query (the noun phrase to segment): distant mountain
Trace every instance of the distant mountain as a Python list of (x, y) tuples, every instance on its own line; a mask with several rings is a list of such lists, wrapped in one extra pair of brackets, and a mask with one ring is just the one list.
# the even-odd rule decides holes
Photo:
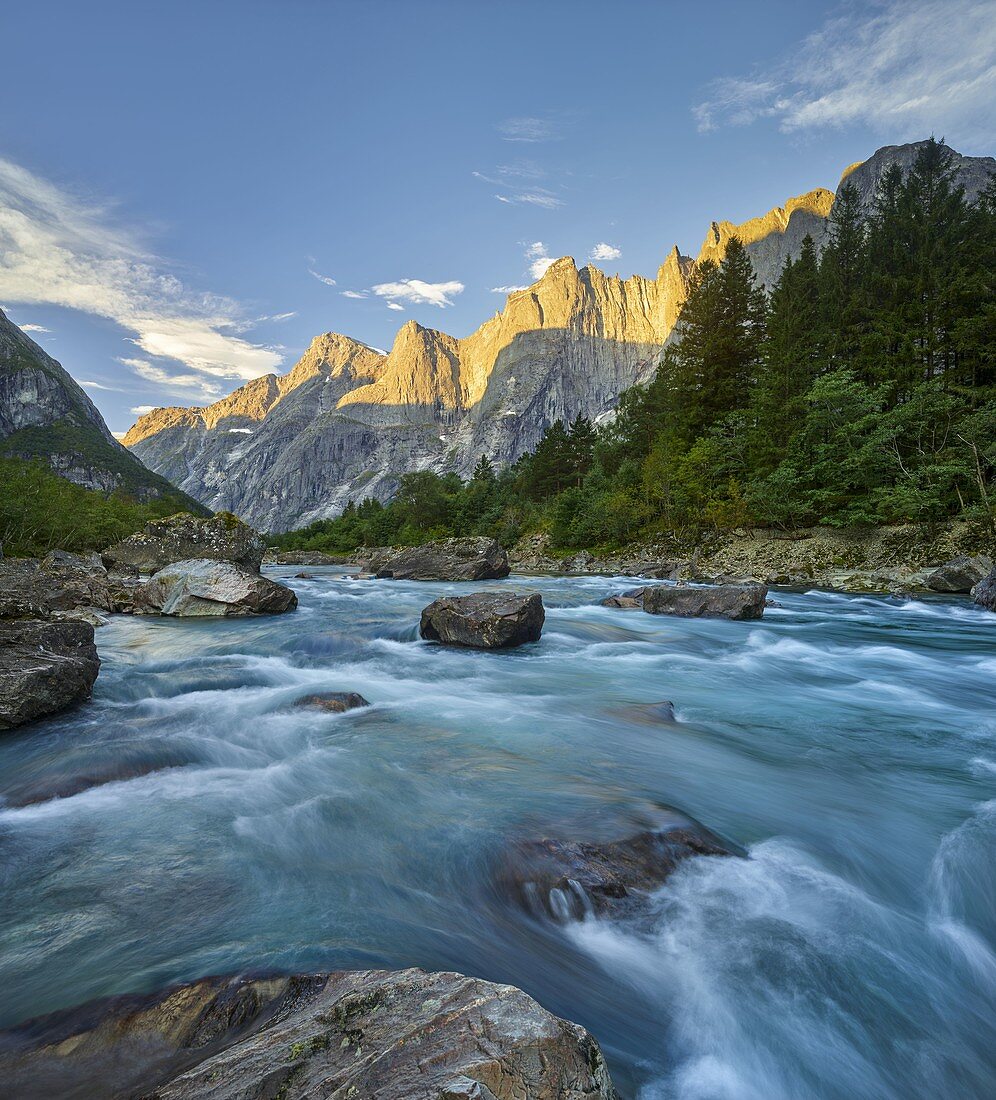
[(146, 468), (139, 459), (116, 440), (88, 396), (58, 363), (0, 311), (0, 456), (44, 460), (59, 475), (86, 488), (106, 492), (121, 488), (142, 501), (168, 496), (177, 497), (177, 507), (195, 505), (162, 476)]
[[(595, 421), (611, 414), (622, 391), (652, 374), (663, 344), (674, 329), (695, 262), (672, 249), (654, 278), (607, 276), (591, 265), (578, 269), (569, 256), (556, 261), (532, 287), (509, 294), (504, 308), (462, 340), (408, 321), (386, 356), (350, 338), (330, 333), (317, 337), (289, 374), (256, 379), (208, 408), (160, 408), (140, 418), (124, 440), (143, 461), (212, 509), (228, 509), (266, 530), (283, 530), (339, 513), (350, 499), (390, 497), (402, 473), (420, 468), (469, 474), (482, 454), (502, 465), (533, 448), (551, 422), (583, 415)], [(835, 194), (818, 188), (739, 226), (723, 220), (711, 224), (696, 261), (721, 259), (734, 233), (745, 242), (761, 284), (773, 286), (787, 257), (797, 255), (807, 233), (822, 244)], [(878, 180), (891, 163), (909, 168), (919, 145), (889, 146), (844, 172), (869, 209)], [(996, 170), (996, 160), (953, 155), (956, 170), (970, 200)]]

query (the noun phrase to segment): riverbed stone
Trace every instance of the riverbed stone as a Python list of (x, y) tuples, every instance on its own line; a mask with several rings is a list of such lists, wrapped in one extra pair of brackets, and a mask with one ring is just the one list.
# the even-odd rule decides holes
[(213, 977), (152, 995), (113, 998), (43, 1018), (0, 1034), (0, 1077), (8, 1094), (22, 1100), (141, 1096), (152, 1100), (308, 1100), (319, 1097), (382, 1100), (513, 1100), (613, 1100), (616, 1096), (597, 1041), (586, 1029), (552, 1015), (519, 989), (453, 973), (412, 970), (358, 971), (279, 977)]
[(992, 612), (996, 612), (996, 567), (989, 574), (975, 585), (971, 592), (972, 598), (976, 604)]
[(295, 701), (295, 706), (322, 710), (332, 713), (343, 713), (350, 710), (370, 706), (370, 702), (357, 692), (325, 692), (323, 693), (311, 693)]
[(601, 601), (601, 606), (620, 609), (639, 609), (643, 607), (643, 598), (647, 587), (636, 587), (620, 593), (611, 595)]
[(689, 617), (701, 617), (724, 618), (732, 620), (756, 620), (762, 618), (768, 588), (762, 584), (733, 584), (708, 587), (696, 587), (680, 584), (672, 586), (652, 586), (645, 589), (642, 602), (643, 609), (649, 613)]
[(231, 562), (253, 572), (259, 572), (265, 549), (265, 541), (259, 533), (232, 514), (223, 512), (208, 518), (197, 517), (185, 512), (147, 523), (143, 531), (133, 535), (105, 549), (101, 555), (106, 567), (131, 566), (143, 573), (150, 574), (177, 562), (196, 559), (207, 559)]
[(0, 729), (10, 729), (68, 708), (90, 697), (100, 664), (95, 645), (93, 626), (77, 621), (54, 622), (22, 619), (0, 622)]
[(292, 589), (230, 562), (207, 559), (194, 559), (175, 563), (160, 570), (136, 590), (134, 596), (135, 608), (138, 613), (185, 617), (238, 616), (279, 613), (293, 610), (297, 605), (297, 598)]
[(444, 597), (435, 601), (423, 610), (420, 623), (420, 634), (422, 638), (448, 645), (489, 649), (508, 648), (539, 640), (546, 616), (540, 593), (525, 594), (499, 590), (480, 592), (461, 597)]
[(364, 569), (373, 572), (378, 578), (426, 581), (434, 580), (453, 581), (473, 581), (508, 577), (510, 568), (506, 552), (497, 540), (484, 537), (442, 539), (415, 547), (399, 548), (381, 548), (370, 552), (363, 562)]
[(926, 579), (926, 586), (935, 592), (952, 593), (968, 593), (993, 570), (994, 566), (992, 559), (984, 555), (971, 556), (961, 555), (945, 563), (929, 574)]

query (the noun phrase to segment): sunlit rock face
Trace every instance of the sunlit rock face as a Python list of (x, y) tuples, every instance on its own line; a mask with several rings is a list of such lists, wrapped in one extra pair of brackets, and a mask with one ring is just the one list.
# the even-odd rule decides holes
[[(555, 261), (534, 285), (509, 295), (503, 309), (462, 340), (410, 321), (401, 328), (387, 356), (347, 337), (330, 333), (319, 336), (289, 374), (259, 378), (205, 409), (157, 409), (139, 420), (124, 439), (139, 458), (209, 507), (233, 511), (262, 530), (282, 530), (338, 514), (350, 499), (391, 497), (403, 472), (422, 469), (470, 474), (482, 454), (503, 465), (534, 448), (549, 424), (583, 415), (595, 421), (612, 413), (623, 390), (650, 377), (679, 316), (695, 261), (673, 248), (653, 278), (608, 276), (593, 266), (579, 268), (569, 256)], [(797, 256), (807, 233), (821, 247), (836, 193), (819, 187), (745, 223), (713, 222), (696, 259), (721, 261), (732, 235), (744, 240), (762, 286), (773, 287), (787, 258)], [(841, 177), (855, 184), (866, 210), (870, 208), (878, 178), (894, 162), (907, 171), (918, 152), (915, 145), (885, 147)], [(994, 160), (953, 155), (958, 180), (974, 199), (996, 167)]]

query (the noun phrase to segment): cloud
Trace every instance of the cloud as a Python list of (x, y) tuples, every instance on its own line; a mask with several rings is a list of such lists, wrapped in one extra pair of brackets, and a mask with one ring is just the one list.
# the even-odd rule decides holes
[(188, 400), (194, 397), (212, 402), (222, 395), (222, 387), (198, 374), (174, 374), (146, 360), (134, 358), (119, 358), (119, 362), (128, 367), (138, 376)]
[(503, 120), (496, 126), (504, 141), (512, 142), (535, 143), (557, 140), (560, 136), (554, 123), (549, 119), (534, 117), (514, 117)]
[(589, 254), (590, 259), (598, 261), (607, 261), (616, 260), (620, 258), (622, 254), (619, 248), (605, 242), (598, 242), (592, 249)]
[(547, 270), (554, 262), (554, 258), (548, 255), (546, 245), (541, 241), (536, 241), (527, 246), (525, 254), (528, 265), (528, 269), (534, 281), (541, 279)]
[(524, 285), (509, 285), (507, 286), (502, 286), (492, 287), (490, 290), (491, 293), (508, 294), (528, 289), (528, 286)]
[(49, 333), (51, 330), (41, 325), (29, 323), (17, 326), (25, 333)]
[(774, 118), (783, 132), (863, 123), (897, 141), (937, 134), (987, 151), (996, 137), (996, 112), (991, 108), (996, 97), (996, 21), (991, 0), (889, 0), (872, 5), (851, 7), (803, 41), (783, 62), (748, 77), (724, 78), (710, 85), (708, 97), (693, 109), (701, 132), (727, 125), (747, 125), (763, 118)]
[[(427, 304), (442, 308), (452, 305), (452, 296), (463, 292), (465, 285), (457, 281), (452, 281), (437, 283), (429, 283), (416, 279), (403, 279), (399, 281), (379, 284), (372, 287), (372, 291), (376, 296), (405, 301), (414, 304)], [(396, 303), (390, 303), (392, 308), (397, 308)]]
[(192, 369), (222, 378), (249, 379), (270, 371), (280, 364), (283, 356), (275, 349), (251, 343), (235, 335), (243, 323), (241, 307), (231, 299), (190, 290), (141, 245), (135, 232), (113, 222), (107, 209), (70, 193), (11, 161), (0, 158), (0, 292), (7, 300), (35, 305), (57, 305), (111, 320), (130, 332), (132, 341), (149, 354), (174, 358)]
[(132, 406), (129, 411), (133, 414), (141, 416), (153, 411), (158, 406), (146, 405)]
[(112, 392), (122, 392), (118, 389), (92, 380), (78, 380), (78, 384), (82, 387), (89, 389)]
[(396, 302), (387, 302), (387, 308), (391, 310), (398, 311), (403, 311), (404, 307)]
[(296, 311), (291, 311), (287, 312), (281, 313), (262, 318), (261, 320), (268, 320), (274, 322), (282, 322), (293, 318), (298, 315)]
[(324, 275), (309, 267), (308, 271), (315, 279), (324, 284), (330, 286), (336, 286), (337, 284), (336, 280), (329, 276)]
[(538, 183), (548, 174), (540, 167), (529, 160), (513, 164), (497, 166), (490, 175), (479, 171), (473, 171), (472, 176), (486, 183), (500, 187), (504, 190), (493, 195), (501, 203), (532, 205), (552, 210), (566, 204), (554, 191)]
[(496, 194), (495, 198), (504, 203), (533, 205), (548, 209), (553, 209), (563, 206), (564, 202), (553, 194), (545, 189), (540, 188), (511, 194)]
[(349, 290), (341, 292), (342, 296), (351, 299), (364, 299), (368, 297), (368, 293)]

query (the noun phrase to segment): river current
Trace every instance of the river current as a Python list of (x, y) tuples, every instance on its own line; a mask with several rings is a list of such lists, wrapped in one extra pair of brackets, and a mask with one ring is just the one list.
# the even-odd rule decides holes
[[(688, 620), (601, 608), (598, 600), (635, 582), (627, 578), (511, 578), (497, 585), (542, 591), (548, 614), (541, 642), (504, 654), (444, 649), (417, 641), (418, 611), (437, 595), (493, 586), (359, 580), (316, 567), (311, 580), (291, 579), (294, 569), (268, 571), (298, 591), (300, 610), (281, 617), (204, 622), (118, 616), (96, 633), (103, 664), (91, 705), (0, 739), (0, 1027), (86, 1000), (224, 972), (418, 966), (470, 973), (520, 986), (551, 1010), (586, 1025), (600, 1041), (621, 1094), (641, 1100), (804, 1100), (809, 1097), (966, 1100), (996, 1096), (996, 618), (960, 599), (906, 599), (778, 590), (761, 623)], [(657, 805), (674, 806), (748, 852), (749, 859), (698, 857), (683, 864), (653, 898), (652, 920), (542, 925), (516, 910), (495, 886), (495, 863), (518, 838), (624, 837)], [(292, 706), (303, 693), (356, 690), (374, 705), (339, 716)], [(649, 704), (673, 701), (675, 722)]]

